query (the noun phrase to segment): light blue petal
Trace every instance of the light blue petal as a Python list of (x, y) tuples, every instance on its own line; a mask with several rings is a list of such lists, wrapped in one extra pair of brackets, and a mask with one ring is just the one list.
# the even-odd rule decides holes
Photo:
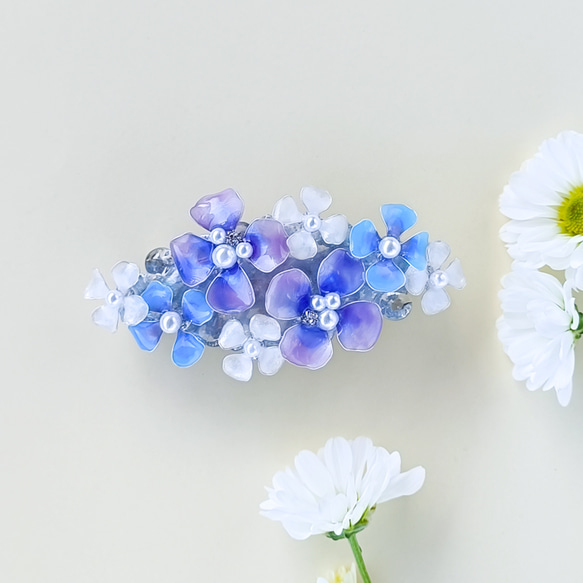
[(141, 349), (149, 352), (154, 350), (157, 346), (162, 335), (162, 331), (158, 321), (149, 321), (145, 322), (142, 322), (134, 326), (128, 326), (128, 328)]
[(383, 259), (369, 267), (366, 273), (366, 279), (369, 286), (375, 290), (389, 293), (399, 290), (405, 283), (406, 279), (404, 274), (400, 268), (390, 259)]
[(205, 346), (203, 342), (195, 335), (185, 331), (180, 330), (177, 335), (172, 352), (172, 359), (175, 364), (180, 367), (189, 367), (198, 361), (202, 356)]
[(150, 283), (142, 295), (142, 297), (146, 302), (152, 312), (163, 312), (171, 310), (172, 306), (173, 293), (171, 288), (157, 281), (155, 281)]
[(428, 232), (421, 232), (412, 237), (404, 243), (402, 244), (401, 251), (401, 257), (417, 270), (425, 270), (427, 262), (426, 255), (426, 251), (428, 244)]
[(199, 326), (209, 321), (212, 317), (213, 311), (208, 304), (205, 297), (205, 294), (198, 290), (187, 290), (184, 294), (182, 300), (183, 319), (191, 322), (194, 324)]
[(399, 204), (386, 204), (381, 207), (381, 215), (387, 227), (387, 235), (399, 239), (402, 233), (413, 226), (417, 220), (417, 215), (413, 210), (405, 205)]
[(359, 258), (363, 258), (378, 250), (378, 245), (381, 239), (376, 230), (373, 224), (370, 220), (365, 219), (356, 224), (352, 229), (350, 233), (350, 250), (353, 256)]

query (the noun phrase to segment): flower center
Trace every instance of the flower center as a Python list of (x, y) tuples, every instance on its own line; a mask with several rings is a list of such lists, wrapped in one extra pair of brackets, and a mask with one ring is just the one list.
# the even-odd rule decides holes
[(160, 319), (160, 327), (163, 332), (171, 334), (178, 332), (182, 324), (182, 317), (176, 312), (172, 311), (168, 311), (163, 313)]
[(231, 245), (227, 244), (221, 244), (214, 248), (212, 255), (212, 258), (214, 265), (222, 269), (228, 269), (234, 266), (237, 261), (237, 255), (235, 249)]
[(558, 223), (562, 233), (568, 235), (583, 235), (583, 185), (574, 187), (569, 193), (569, 196), (564, 200), (558, 209)]

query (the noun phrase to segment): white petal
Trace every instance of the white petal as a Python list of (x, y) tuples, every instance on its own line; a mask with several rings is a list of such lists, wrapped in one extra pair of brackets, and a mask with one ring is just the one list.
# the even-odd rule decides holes
[(319, 454), (322, 456), (332, 476), (336, 490), (344, 492), (348, 492), (348, 484), (352, 477), (352, 469), (353, 459), (352, 450), (347, 440), (341, 437), (329, 439)]
[(113, 333), (117, 330), (119, 315), (118, 308), (106, 304), (95, 309), (92, 314), (92, 319), (95, 324)]
[(280, 339), (281, 335), (281, 328), (277, 320), (264, 314), (256, 314), (251, 319), (249, 324), (251, 335), (258, 340), (265, 340), (276, 341)]
[(463, 289), (466, 284), (466, 280), (461, 266), (461, 262), (456, 257), (444, 272), (447, 274), (448, 284), (456, 289)]
[(315, 256), (317, 252), (317, 246), (311, 234), (303, 230), (297, 232), (292, 234), (287, 240), (287, 242), (291, 255), (297, 259), (303, 260), (311, 258)]
[(341, 214), (337, 214), (323, 220), (320, 229), (321, 236), (326, 243), (333, 245), (338, 245), (344, 242), (348, 234), (348, 222), (346, 217)]
[(265, 375), (273, 375), (277, 373), (281, 367), (284, 361), (283, 357), (278, 346), (273, 346), (271, 347), (265, 347), (260, 351), (258, 359), (258, 367), (260, 372)]
[(303, 450), (295, 457), (295, 468), (300, 478), (310, 491), (319, 497), (329, 496), (335, 494), (334, 485), (331, 476), (328, 470), (321, 460), (312, 452), (307, 450)]
[(91, 279), (84, 293), (84, 299), (104, 299), (107, 295), (110, 290), (105, 281), (102, 275), (98, 269), (94, 269), (92, 273)]
[(450, 253), (450, 248), (448, 244), (442, 241), (434, 241), (429, 244), (427, 250), (427, 257), (429, 265), (435, 270), (439, 269), (447, 259)]
[(309, 213), (310, 214), (318, 215), (326, 210), (330, 207), (332, 201), (332, 197), (327, 191), (311, 186), (307, 186), (302, 189), (300, 195), (301, 199)]
[(117, 289), (123, 293), (127, 292), (127, 290), (137, 283), (139, 276), (139, 269), (136, 264), (122, 261), (117, 264), (111, 270)]
[(246, 382), (251, 379), (253, 371), (253, 362), (251, 358), (244, 354), (233, 354), (226, 356), (223, 360), (223, 371), (229, 376), (236, 380)]
[(123, 322), (132, 326), (136, 325), (145, 319), (149, 311), (149, 306), (141, 296), (137, 295), (129, 295), (124, 298), (123, 311)]
[(285, 196), (275, 204), (272, 215), (277, 220), (284, 224), (284, 225), (289, 224), (297, 223), (302, 221), (304, 215), (299, 210), (294, 200), (291, 196)]
[(428, 275), (426, 270), (418, 270), (411, 266), (407, 268), (405, 273), (406, 279), (406, 288), (408, 292), (413, 295), (420, 295), (424, 290), (428, 279)]
[(240, 348), (248, 338), (240, 321), (236, 319), (231, 319), (225, 323), (221, 331), (218, 341), (219, 346), (224, 349), (233, 349)]
[(417, 492), (423, 485), (425, 478), (425, 470), (422, 466), (418, 466), (408, 471), (400, 474), (391, 480), (388, 486), (377, 501), (380, 503), (402, 496), (411, 495)]
[(434, 315), (448, 308), (450, 304), (449, 298), (446, 292), (440, 288), (429, 288), (422, 297), (421, 305), (423, 312), (428, 315)]

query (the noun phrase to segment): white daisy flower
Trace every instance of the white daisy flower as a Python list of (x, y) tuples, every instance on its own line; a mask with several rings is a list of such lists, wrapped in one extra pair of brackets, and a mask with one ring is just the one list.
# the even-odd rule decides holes
[(354, 562), (351, 565), (350, 569), (345, 568), (347, 567), (342, 566), (335, 571), (329, 571), (325, 577), (318, 577), (318, 578), (316, 583), (357, 583), (356, 566)]
[(523, 264), (514, 264), (512, 272), (506, 275), (502, 280), (503, 289), (499, 292), (503, 313), (497, 322), (499, 338), (506, 352), (514, 364), (513, 377), (517, 380), (525, 380), (528, 390), (535, 390), (540, 388), (544, 390), (555, 389), (559, 403), (564, 406), (568, 405), (572, 391), (572, 380), (575, 362), (574, 349), (575, 341), (581, 336), (580, 317), (573, 298), (571, 282), (567, 281), (563, 286), (553, 275), (530, 269)]
[(577, 268), (583, 265), (583, 182), (583, 135), (568, 130), (544, 142), (533, 159), (526, 162), (520, 170), (512, 175), (500, 198), (500, 211), (511, 220), (501, 228), (500, 236), (507, 245), (508, 251), (513, 258), (527, 263), (529, 267), (538, 268), (545, 265), (557, 270), (563, 270), (569, 267)]

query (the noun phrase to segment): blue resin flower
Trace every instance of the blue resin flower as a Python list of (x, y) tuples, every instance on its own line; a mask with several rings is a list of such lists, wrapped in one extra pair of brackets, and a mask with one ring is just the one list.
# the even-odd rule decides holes
[(281, 320), (300, 320), (285, 331), (280, 342), (280, 349), (284, 359), (293, 364), (311, 369), (322, 368), (330, 359), (333, 352), (331, 339), (336, 331), (342, 347), (347, 350), (364, 351), (371, 349), (378, 339), (382, 326), (382, 314), (378, 305), (368, 301), (354, 301), (342, 305), (342, 300), (360, 289), (364, 283), (364, 268), (361, 261), (352, 257), (345, 249), (336, 249), (323, 260), (318, 270), (317, 279), (319, 294), (313, 294), (310, 281), (306, 274), (297, 268), (290, 269), (277, 274), (270, 283), (265, 298), (266, 311), (272, 316)]
[(241, 230), (238, 225), (243, 213), (243, 202), (237, 193), (230, 188), (219, 193), (206, 196), (200, 199), (190, 211), (192, 218), (201, 226), (210, 232), (207, 239), (188, 232), (170, 242), (170, 246), (175, 265), (182, 279), (187, 286), (193, 287), (205, 282), (213, 272), (220, 270), (207, 289), (206, 296), (207, 302), (213, 310), (226, 314), (236, 314), (251, 308), (255, 302), (254, 290), (248, 277), (239, 264), (239, 259), (248, 259), (258, 271), (267, 273), (272, 271), (286, 260), (289, 254), (284, 227), (278, 220), (268, 218), (258, 219), (252, 222), (246, 230)]
[(417, 219), (416, 213), (407, 206), (399, 204), (386, 204), (381, 207), (381, 214), (387, 228), (387, 237), (380, 237), (371, 221), (366, 219), (361, 221), (352, 228), (350, 235), (350, 250), (353, 256), (360, 258), (364, 258), (376, 252), (378, 260), (368, 267), (365, 277), (368, 284), (373, 290), (390, 293), (401, 289), (406, 282), (405, 271), (408, 265), (412, 265), (415, 269), (422, 270), (426, 268), (426, 250), (428, 243), (428, 233), (424, 232), (419, 233), (404, 242), (401, 241), (401, 235), (415, 224)]
[(176, 338), (172, 352), (172, 360), (178, 367), (189, 367), (198, 361), (202, 355), (205, 345), (198, 335), (194, 334), (191, 330), (192, 326), (199, 326), (207, 322), (212, 318), (213, 312), (206, 300), (203, 293), (198, 290), (188, 290), (182, 295), (181, 314), (173, 308), (173, 292), (170, 287), (159, 282), (155, 281), (150, 283), (141, 296), (149, 306), (151, 319), (146, 320), (134, 326), (129, 326), (130, 331), (141, 349), (148, 351), (153, 351), (159, 343), (163, 333), (176, 333)]

